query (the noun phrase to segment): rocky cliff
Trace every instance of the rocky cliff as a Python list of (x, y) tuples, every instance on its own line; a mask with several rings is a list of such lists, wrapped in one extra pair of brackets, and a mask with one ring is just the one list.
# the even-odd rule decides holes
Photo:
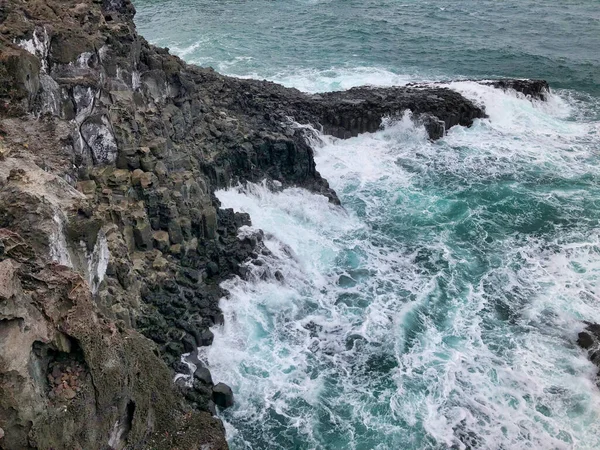
[[(209, 373), (194, 356), (197, 347), (212, 344), (210, 327), (223, 321), (218, 302), (226, 295), (219, 282), (240, 274), (239, 264), (258, 255), (261, 235), (238, 237), (237, 228), (250, 222), (249, 216), (221, 209), (213, 191), (237, 182), (269, 180), (285, 186), (300, 186), (327, 196), (334, 204), (340, 201), (316, 169), (302, 123), (343, 138), (378, 129), (383, 118), (411, 110), (414, 120), (424, 125), (433, 140), (455, 125), (470, 126), (474, 119), (485, 117), (485, 110), (443, 86), (410, 86), (386, 89), (358, 88), (336, 93), (309, 95), (265, 81), (231, 79), (206, 69), (190, 66), (137, 35), (133, 21), (135, 11), (129, 0), (0, 0), (0, 428), (1, 449), (112, 449), (133, 448), (226, 449), (222, 423), (213, 416), (216, 406), (229, 407), (232, 399), (227, 386), (214, 384)], [(540, 99), (547, 90), (547, 84), (505, 79), (497, 87), (515, 89)], [(187, 352), (193, 367), (180, 360)], [(176, 374), (185, 375), (173, 383)]]

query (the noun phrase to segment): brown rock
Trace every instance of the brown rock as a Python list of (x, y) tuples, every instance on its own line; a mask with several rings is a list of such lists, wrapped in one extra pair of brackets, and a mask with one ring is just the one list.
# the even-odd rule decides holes
[(19, 286), (14, 265), (10, 260), (0, 261), (0, 298), (5, 300), (9, 299), (18, 294), (19, 290)]
[(93, 180), (84, 180), (86, 181), (81, 181), (77, 183), (77, 188), (78, 190), (86, 195), (94, 195), (96, 191), (97, 186), (95, 181)]
[(168, 265), (168, 261), (161, 256), (157, 256), (154, 261), (152, 266), (154, 270), (160, 271), (165, 269)]
[(65, 399), (72, 399), (77, 395), (75, 391), (68, 387), (67, 387), (63, 390), (62, 395)]
[(117, 169), (112, 172), (108, 178), (107, 183), (111, 186), (121, 186), (125, 184), (129, 184), (130, 178), (130, 174), (129, 170), (123, 169)]
[(153, 232), (153, 241), (155, 248), (159, 249), (161, 252), (165, 253), (169, 251), (170, 243), (169, 233), (165, 231), (162, 230)]
[(140, 179), (140, 183), (143, 189), (144, 188), (145, 189), (154, 185), (158, 182), (157, 176), (150, 172), (144, 172)]
[(171, 254), (177, 256), (181, 255), (182, 251), (182, 245), (180, 244), (176, 244), (171, 246), (170, 245), (169, 252)]
[(144, 175), (144, 171), (140, 169), (136, 169), (132, 172), (131, 177), (131, 181), (134, 186), (139, 185), (141, 185), (141, 179)]

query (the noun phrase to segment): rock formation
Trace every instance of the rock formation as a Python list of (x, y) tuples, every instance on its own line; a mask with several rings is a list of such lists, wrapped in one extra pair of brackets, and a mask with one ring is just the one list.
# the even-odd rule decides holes
[[(356, 88), (345, 92), (309, 95), (265, 81), (232, 79), (188, 64), (138, 37), (133, 21), (135, 10), (129, 0), (0, 0), (0, 428), (1, 449), (170, 449), (227, 448), (221, 422), (213, 416), (216, 406), (229, 407), (234, 394), (197, 361), (194, 376), (180, 359), (183, 353), (195, 354), (197, 347), (212, 344), (210, 327), (223, 321), (218, 302), (225, 294), (219, 282), (241, 273), (239, 264), (256, 255), (262, 235), (238, 237), (238, 228), (251, 223), (249, 216), (221, 209), (213, 191), (234, 183), (267, 180), (308, 189), (340, 202), (316, 169), (303, 123), (342, 138), (377, 130), (385, 116), (397, 116), (410, 108), (414, 119), (425, 126), (433, 140), (454, 125), (470, 126), (474, 119), (485, 117), (484, 109), (441, 85), (388, 88)], [(547, 86), (524, 81), (500, 81), (497, 87), (514, 89), (538, 98)]]
[[(586, 322), (586, 328), (578, 334), (577, 344), (583, 349), (587, 351), (590, 361), (600, 368), (600, 324)], [(597, 378), (597, 383), (600, 387), (600, 369)]]

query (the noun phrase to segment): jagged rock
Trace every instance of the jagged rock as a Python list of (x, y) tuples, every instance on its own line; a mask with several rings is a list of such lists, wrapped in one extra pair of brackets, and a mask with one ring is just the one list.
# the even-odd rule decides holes
[(172, 244), (179, 244), (183, 242), (183, 233), (180, 225), (178, 220), (172, 220), (171, 222), (170, 220), (168, 227), (170, 240)]
[(212, 392), (213, 400), (218, 407), (224, 408), (228, 408), (234, 405), (234, 401), (233, 394), (231, 388), (225, 384), (220, 382), (212, 388)]
[(144, 176), (144, 171), (138, 168), (138, 169), (133, 170), (132, 174), (131, 175), (131, 181), (134, 186), (136, 186), (141, 185), (141, 181)]
[(588, 331), (583, 331), (579, 333), (577, 342), (580, 347), (587, 350), (591, 348), (594, 344), (595, 340), (591, 331), (592, 330)]
[(154, 167), (154, 172), (160, 180), (160, 179), (164, 179), (168, 174), (168, 170), (166, 166), (163, 161), (158, 161)]
[(150, 155), (140, 159), (140, 168), (146, 172), (151, 172), (155, 170), (156, 164), (157, 162), (155, 157), (151, 155)]
[(190, 353), (196, 350), (197, 348), (196, 340), (190, 335), (189, 334), (185, 334), (182, 339), (183, 346), (184, 350), (186, 353)]
[(192, 352), (185, 358), (188, 363), (193, 364), (197, 367), (203, 367), (204, 363), (199, 359), (198, 354), (198, 350), (196, 349)]
[[(191, 414), (183, 406), (173, 386), (168, 369), (155, 353), (151, 342), (133, 330), (119, 331), (112, 322), (100, 317), (85, 281), (72, 269), (46, 262), (34, 253), (26, 251), (28, 244), (16, 234), (0, 228), (0, 241), (6, 250), (0, 261), (0, 271), (3, 300), (0, 305), (0, 328), (3, 338), (0, 342), (0, 397), (3, 403), (0, 418), (4, 435), (0, 444), (4, 448), (105, 448), (108, 441), (111, 448), (121, 448), (141, 442), (160, 442), (164, 433), (183, 426), (184, 421), (220, 431), (216, 434), (194, 435), (198, 442), (209, 443), (216, 448), (226, 448), (219, 422), (208, 418), (210, 413), (195, 412)], [(183, 446), (186, 437), (181, 436), (173, 441), (153, 447), (165, 449)], [(68, 405), (56, 413), (56, 403)], [(47, 390), (48, 383), (55, 388)], [(60, 342), (69, 340), (68, 346)]]
[(146, 189), (151, 187), (157, 184), (158, 180), (156, 176), (152, 173), (148, 172), (144, 172), (139, 178), (139, 182), (142, 188)]
[(176, 245), (171, 245), (169, 248), (169, 253), (175, 256), (180, 256), (182, 252), (182, 245), (180, 244), (174, 244)]
[(157, 255), (153, 262), (152, 266), (154, 270), (159, 271), (163, 271), (167, 268), (169, 263), (166, 259), (159, 255)]
[(17, 277), (16, 278), (15, 273), (16, 269), (11, 260), (7, 260), (3, 261), (0, 261), (0, 300), (7, 300), (16, 296), (20, 288)]
[(217, 410), (214, 401), (210, 400), (208, 403), (208, 407), (207, 408), (210, 413), (214, 416), (218, 415), (217, 414)]
[(107, 184), (112, 187), (116, 187), (129, 184), (131, 174), (129, 170), (115, 169), (108, 177)]

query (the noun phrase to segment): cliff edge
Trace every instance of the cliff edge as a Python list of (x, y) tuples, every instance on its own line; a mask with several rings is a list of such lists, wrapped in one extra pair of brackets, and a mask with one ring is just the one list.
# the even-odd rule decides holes
[[(316, 168), (303, 123), (343, 139), (378, 129), (384, 116), (400, 115), (408, 109), (435, 140), (453, 125), (471, 126), (474, 119), (485, 117), (484, 109), (441, 85), (396, 87), (387, 89), (357, 88), (344, 92), (310, 95), (265, 81), (232, 79), (185, 63), (137, 35), (133, 21), (135, 9), (129, 0), (0, 0), (0, 449), (227, 449), (223, 426), (214, 416), (217, 407), (228, 407), (233, 399), (225, 386), (216, 385), (195, 355), (196, 348), (212, 344), (210, 328), (223, 322), (218, 300), (226, 296), (219, 283), (230, 276), (241, 276), (240, 263), (257, 256), (261, 235), (238, 237), (238, 228), (250, 224), (249, 216), (220, 208), (214, 190), (237, 183), (271, 180), (286, 186), (300, 186), (340, 202)], [(498, 87), (515, 89), (541, 99), (548, 88), (546, 83), (504, 80)], [(198, 370), (193, 377), (189, 365), (180, 360), (183, 353)]]

